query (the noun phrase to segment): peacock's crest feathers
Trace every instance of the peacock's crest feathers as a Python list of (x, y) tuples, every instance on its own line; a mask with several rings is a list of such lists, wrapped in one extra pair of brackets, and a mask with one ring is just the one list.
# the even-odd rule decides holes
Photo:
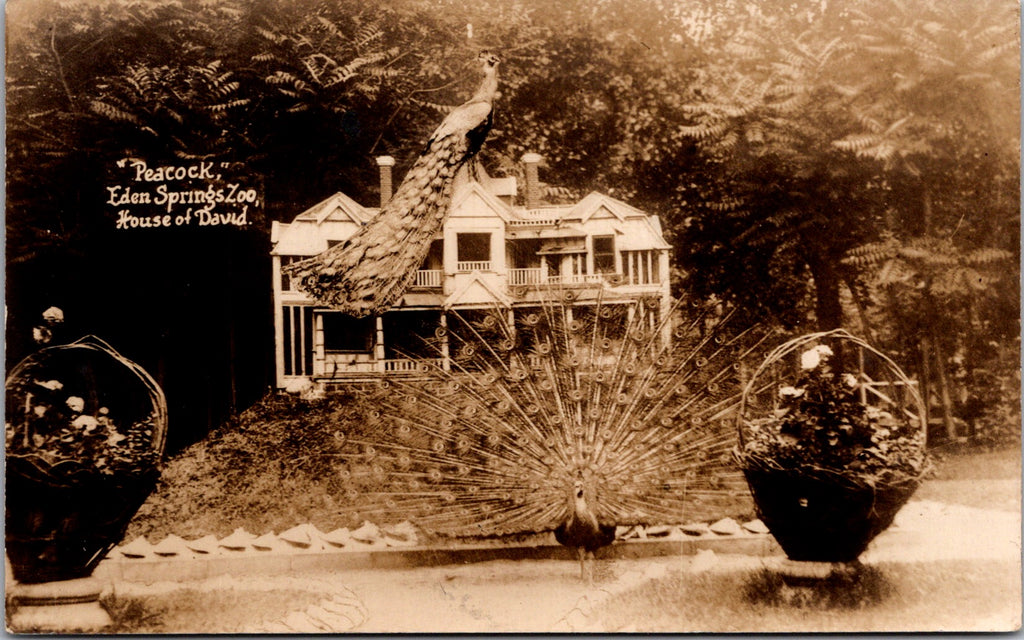
[(511, 319), (507, 308), (448, 313), (448, 328), (440, 327), (430, 341), (440, 354), (446, 345), (451, 357), (449, 370), (433, 362), (421, 364), (420, 379), (384, 379), (358, 395), (370, 419), (358, 433), (347, 433), (341, 470), (350, 510), (367, 519), (410, 518), (425, 529), (449, 535), (493, 535), (553, 529), (571, 516), (566, 497), (576, 481), (586, 484), (590, 507), (602, 524), (666, 522), (720, 515), (720, 504), (746, 488), (730, 457), (735, 435), (727, 415), (738, 398), (744, 359), (760, 346), (767, 334), (759, 328), (730, 330), (730, 315), (711, 308), (662, 307), (660, 299), (600, 299), (576, 306), (574, 291), (565, 291), (535, 308), (518, 310)]

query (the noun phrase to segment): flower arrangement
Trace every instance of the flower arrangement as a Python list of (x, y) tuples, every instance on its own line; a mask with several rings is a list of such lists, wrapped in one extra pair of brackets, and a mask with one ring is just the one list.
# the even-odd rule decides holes
[(50, 478), (60, 481), (83, 475), (130, 477), (152, 474), (160, 461), (166, 422), (166, 407), (162, 393), (151, 378), (100, 340), (91, 337), (72, 344), (46, 348), (27, 358), (12, 371), (6, 383), (5, 440), (7, 461), (23, 460)]
[(78, 395), (67, 394), (61, 381), (56, 379), (44, 380), (32, 379), (23, 393), (19, 405), (21, 415), (16, 418), (9, 412), (5, 427), (6, 455), (13, 457), (36, 456), (51, 469), (65, 463), (79, 471), (87, 469), (103, 475), (127, 474), (140, 474), (153, 468), (158, 461), (160, 453), (152, 445), (157, 416), (155, 412), (125, 424), (110, 412), (107, 406), (87, 406), (86, 400)]
[(907, 412), (893, 406), (873, 406), (865, 403), (867, 394), (857, 376), (849, 373), (834, 371), (831, 365), (833, 349), (820, 343), (800, 355), (800, 370), (796, 381), (777, 386), (777, 395), (771, 409), (764, 415), (745, 420), (743, 427), (743, 447), (738, 453), (744, 467), (782, 468), (824, 477), (838, 474), (849, 480), (874, 486), (919, 477), (925, 469), (924, 433)]

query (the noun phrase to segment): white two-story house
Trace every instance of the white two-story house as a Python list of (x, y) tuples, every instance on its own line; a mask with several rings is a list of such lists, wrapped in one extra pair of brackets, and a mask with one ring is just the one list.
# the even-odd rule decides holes
[[(621, 303), (644, 299), (654, 327), (669, 308), (669, 245), (663, 238), (659, 219), (609, 196), (593, 192), (572, 205), (549, 205), (541, 202), (537, 170), (540, 156), (527, 154), (524, 204), (516, 204), (516, 178), (489, 178), (481, 169), (474, 180), (465, 169), (457, 176), (449, 214), (412, 286), (392, 309), (381, 315), (358, 319), (316, 304), (281, 273), (282, 266), (319, 253), (336, 243), (343, 242), (380, 210), (365, 207), (340, 192), (296, 216), (290, 224), (273, 223), (271, 235), (277, 387), (286, 387), (296, 381), (332, 382), (384, 375), (411, 375), (418, 371), (421, 360), (428, 359), (447, 368), (449, 353), (440, 327), (447, 327), (450, 313), (502, 309), (513, 322), (516, 315), (540, 304), (554, 292), (572, 291), (573, 306)], [(391, 157), (380, 157), (381, 197), (384, 202), (391, 196)], [(424, 348), (434, 336), (441, 335), (441, 347)]]

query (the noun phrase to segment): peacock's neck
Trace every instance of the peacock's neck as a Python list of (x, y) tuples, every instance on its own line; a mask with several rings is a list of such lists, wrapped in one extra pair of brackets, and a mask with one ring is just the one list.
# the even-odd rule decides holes
[(599, 524), (595, 513), (590, 508), (584, 497), (575, 497), (573, 501), (573, 515), (578, 520), (586, 522), (596, 527)]
[(497, 91), (498, 82), (497, 77), (497, 69), (496, 68), (489, 68), (484, 70), (484, 79), (469, 102), (484, 102), (491, 103)]

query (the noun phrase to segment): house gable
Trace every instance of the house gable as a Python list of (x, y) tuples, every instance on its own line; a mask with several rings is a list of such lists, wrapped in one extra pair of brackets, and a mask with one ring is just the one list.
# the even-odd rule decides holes
[(638, 217), (647, 217), (645, 213), (621, 201), (606, 195), (595, 192), (592, 192), (585, 197), (569, 212), (563, 217), (567, 219), (571, 218), (586, 222), (592, 219), (602, 219), (615, 218), (621, 221)]
[(498, 198), (490, 193), (479, 183), (475, 181), (469, 181), (459, 186), (452, 200), (449, 211), (449, 217), (453, 218), (468, 217), (496, 217), (507, 223), (511, 217), (511, 208)]
[(274, 243), (273, 253), (279, 255), (289, 255), (306, 256), (315, 255), (326, 249), (331, 241), (344, 241), (353, 235), (358, 228), (366, 224), (372, 217), (375, 210), (364, 208), (344, 193), (336, 193), (296, 216), (290, 224), (279, 226), (273, 239)]
[(455, 306), (478, 305), (490, 305), (511, 306), (512, 300), (499, 288), (494, 286), (482, 274), (475, 272), (466, 277), (464, 282), (444, 301), (443, 306), (447, 310)]

